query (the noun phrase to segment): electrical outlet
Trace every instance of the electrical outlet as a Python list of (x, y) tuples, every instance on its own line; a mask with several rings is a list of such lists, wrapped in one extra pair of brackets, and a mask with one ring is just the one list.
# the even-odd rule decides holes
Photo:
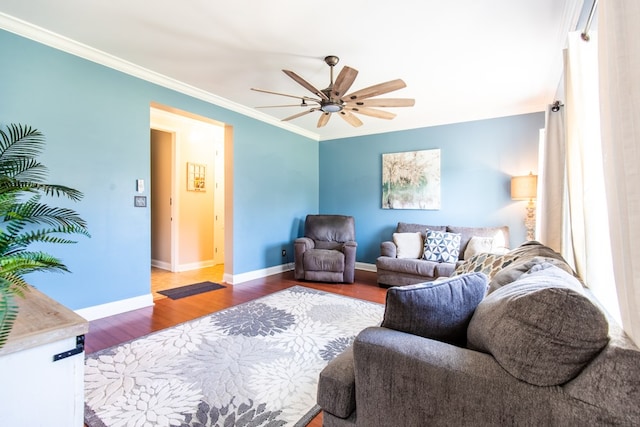
[(282, 249), (282, 257), (286, 257), (287, 253), (286, 255), (286, 249)]

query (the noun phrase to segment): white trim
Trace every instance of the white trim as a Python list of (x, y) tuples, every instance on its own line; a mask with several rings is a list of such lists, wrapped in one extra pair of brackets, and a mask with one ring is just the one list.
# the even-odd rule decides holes
[(212, 258), (211, 260), (201, 261), (196, 262), (187, 264), (178, 264), (176, 267), (176, 272), (182, 272), (195, 270), (212, 267), (216, 265), (215, 261)]
[[(223, 278), (224, 282), (231, 285), (237, 285), (246, 282), (285, 272), (290, 271), (294, 269), (294, 263), (288, 263), (282, 265), (266, 268), (268, 269), (257, 270), (237, 275), (233, 275), (225, 274)], [(373, 272), (377, 271), (375, 264), (356, 262), (355, 268), (358, 270)]]
[(82, 309), (75, 310), (75, 313), (90, 321), (142, 308), (148, 307), (154, 305), (152, 293), (150, 293), (145, 295), (112, 302)]
[(89, 46), (27, 22), (0, 12), (0, 28), (48, 46), (144, 80), (207, 102), (249, 117), (309, 138), (316, 141), (320, 140), (320, 135), (286, 122), (283, 122), (257, 110), (249, 108), (182, 82), (145, 68)]
[(292, 270), (290, 264), (284, 264), (271, 267), (265, 269), (257, 270), (249, 272), (236, 275), (232, 275), (224, 274), (224, 282), (232, 285), (236, 285), (242, 283), (266, 277), (272, 275), (281, 273)]
[[(96, 306), (75, 310), (75, 313), (90, 321), (146, 307), (154, 306), (152, 293), (150, 293), (141, 296), (113, 302)], [(293, 270), (293, 262), (285, 264), (245, 273), (234, 275), (224, 274), (223, 278), (223, 282), (232, 286), (242, 284), (242, 283)], [(376, 268), (375, 264), (356, 262), (356, 269), (366, 271), (376, 272)]]
[(171, 271), (171, 264), (167, 262), (153, 259), (151, 261), (151, 266), (154, 267), (169, 271)]
[(375, 264), (356, 262), (355, 269), (360, 270), (372, 272), (377, 272), (377, 268)]

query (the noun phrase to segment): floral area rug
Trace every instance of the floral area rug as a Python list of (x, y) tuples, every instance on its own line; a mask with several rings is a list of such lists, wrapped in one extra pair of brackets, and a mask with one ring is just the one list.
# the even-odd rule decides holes
[(351, 344), (359, 331), (381, 322), (384, 310), (382, 305), (299, 286), (294, 287), (175, 326), (87, 356), (85, 363), (85, 421), (89, 427), (150, 426), (305, 426), (319, 411), (316, 401), (318, 375), (326, 364)]

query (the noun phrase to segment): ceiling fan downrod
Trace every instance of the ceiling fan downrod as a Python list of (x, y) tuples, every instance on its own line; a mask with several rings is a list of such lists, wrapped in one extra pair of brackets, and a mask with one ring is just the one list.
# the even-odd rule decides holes
[(339, 57), (333, 55), (329, 55), (324, 58), (325, 63), (330, 67), (330, 85), (326, 88), (321, 91), (327, 96), (328, 100), (322, 100), (320, 108), (324, 113), (333, 113), (341, 111), (343, 108), (342, 102), (339, 98), (337, 101), (332, 97), (332, 93), (334, 82), (334, 77), (333, 73), (334, 67), (339, 61)]

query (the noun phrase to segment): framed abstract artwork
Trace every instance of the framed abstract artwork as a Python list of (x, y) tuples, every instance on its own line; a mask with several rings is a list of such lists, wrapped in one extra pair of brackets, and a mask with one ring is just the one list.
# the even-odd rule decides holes
[(187, 191), (197, 191), (202, 192), (206, 191), (206, 182), (205, 178), (206, 172), (206, 167), (205, 165), (188, 162), (187, 165)]
[(441, 190), (440, 149), (382, 154), (382, 209), (409, 209), (436, 210), (440, 209), (441, 199)]

